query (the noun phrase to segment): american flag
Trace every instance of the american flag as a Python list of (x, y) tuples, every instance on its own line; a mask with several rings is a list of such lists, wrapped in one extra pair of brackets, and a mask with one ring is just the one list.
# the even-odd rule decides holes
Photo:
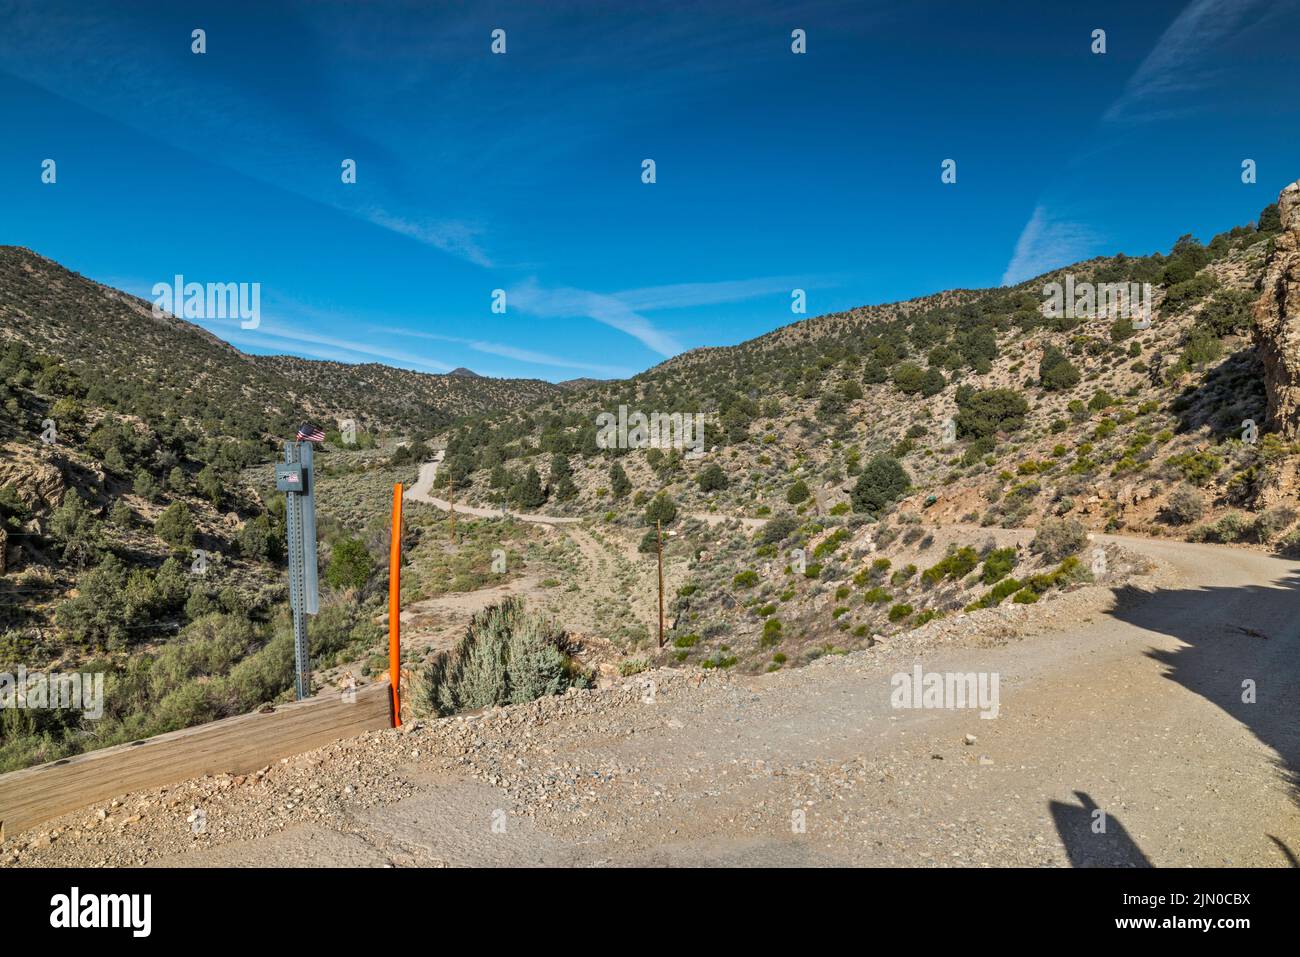
[(325, 441), (325, 436), (322, 430), (316, 427), (304, 423), (298, 427), (296, 435), (296, 441), (304, 441), (317, 443)]

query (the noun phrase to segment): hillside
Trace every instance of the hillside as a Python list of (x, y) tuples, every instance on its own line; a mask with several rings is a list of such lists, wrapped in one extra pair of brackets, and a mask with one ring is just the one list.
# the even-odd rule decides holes
[(250, 439), (289, 434), (304, 417), (327, 425), (350, 417), (367, 429), (430, 430), (463, 416), (517, 408), (560, 392), (559, 387), (537, 380), (509, 380), (459, 374), (437, 375), (381, 366), (245, 354), (196, 325), (168, 315), (155, 319), (150, 302), (92, 281), (22, 247), (0, 246), (0, 344), (17, 339), (35, 352), (55, 356), (86, 383), (91, 402), (122, 407), (150, 419), (174, 415), (224, 435)]
[[(530, 410), (529, 416), (492, 416), (448, 435), (443, 492), (462, 502), (589, 518), (651, 553), (655, 518), (669, 530), (668, 559), (688, 562), (690, 582), (673, 600), (672, 658), (759, 670), (865, 645), (931, 620), (1010, 601), (1023, 603), (1094, 580), (1112, 581), (1129, 564), (1122, 555), (1106, 555), (1094, 573), (1085, 535), (1122, 532), (1295, 551), (1300, 539), (1290, 498), (1297, 448), (1269, 404), (1255, 336), (1255, 302), (1300, 225), (1292, 211), (1285, 225), (1274, 204), (1257, 221), (1202, 242), (1185, 235), (1165, 254), (1093, 258), (1011, 288), (954, 291), (804, 320), (734, 347), (693, 349), (627, 381), (593, 384)], [(645, 413), (703, 414), (708, 426), (698, 458), (670, 448), (601, 449), (597, 417), (622, 407)], [(1044, 286), (1149, 282), (1154, 309), (1150, 322), (1115, 314), (1056, 315), (1045, 303)], [(993, 530), (1040, 527), (1041, 547), (1019, 547), (994, 570), (981, 565), (999, 549)], [(756, 532), (734, 520), (768, 523)]]
[(289, 380), (305, 394), (328, 396), (335, 410), (363, 410), (351, 413), (363, 426), (408, 431), (425, 431), (438, 424), (469, 416), (526, 408), (559, 394), (559, 387), (543, 380), (493, 378), (458, 369), (442, 375), (418, 372), (375, 363), (351, 364), (286, 356), (253, 356), (253, 361), (265, 370)]

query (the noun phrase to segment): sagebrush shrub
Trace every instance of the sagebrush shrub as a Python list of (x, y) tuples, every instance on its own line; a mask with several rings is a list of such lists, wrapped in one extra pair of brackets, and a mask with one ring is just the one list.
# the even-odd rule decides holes
[(425, 670), (424, 704), (439, 717), (494, 705), (520, 703), (564, 692), (569, 686), (587, 686), (589, 680), (574, 665), (567, 652), (567, 636), (548, 621), (526, 611), (521, 599), (511, 597), (476, 614), (453, 654), (440, 653)]
[(1032, 552), (1043, 555), (1051, 561), (1060, 561), (1080, 551), (1087, 542), (1087, 531), (1081, 523), (1072, 519), (1045, 518), (1040, 524), (1029, 547)]

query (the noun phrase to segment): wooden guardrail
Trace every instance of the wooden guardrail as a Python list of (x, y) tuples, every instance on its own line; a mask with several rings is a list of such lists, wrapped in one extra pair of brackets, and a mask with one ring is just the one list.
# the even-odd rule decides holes
[(83, 807), (126, 794), (211, 774), (252, 772), (286, 756), (302, 753), (337, 740), (392, 726), (392, 705), (388, 683), (377, 683), (360, 688), (348, 695), (333, 691), (293, 703), (277, 705), (272, 710), (233, 717), (0, 775), (0, 839)]

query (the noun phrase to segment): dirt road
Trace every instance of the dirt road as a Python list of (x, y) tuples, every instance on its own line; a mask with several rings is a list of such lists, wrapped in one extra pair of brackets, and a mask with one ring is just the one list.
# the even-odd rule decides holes
[[(1245, 865), (1293, 866), (1300, 851), (1297, 775), (1300, 761), (1300, 564), (1243, 550), (1124, 538), (1124, 546), (1169, 565), (1168, 588), (1142, 595), (1097, 588), (1096, 613), (1068, 622), (1041, 621), (1036, 635), (994, 646), (898, 639), (876, 648), (761, 677), (662, 671), (629, 679), (625, 688), (545, 700), (475, 718), (433, 722), (402, 732), (380, 732), (316, 753), (240, 787), (191, 785), (183, 803), (202, 802), (213, 825), (203, 837), (189, 835), (180, 812), (146, 810), (142, 821), (120, 831), (86, 822), (92, 810), (70, 817), (49, 847), (21, 849), (16, 863), (339, 864), (504, 864)], [(999, 675), (998, 717), (983, 720), (975, 709), (900, 709), (891, 706), (892, 678), (919, 665), (927, 672), (985, 672)], [(162, 808), (168, 796), (143, 796)]]
[(404, 492), (404, 498), (427, 503), (445, 511), (485, 518), (497, 518), (509, 516), (522, 521), (539, 524), (559, 525), (580, 523), (583, 519), (575, 517), (560, 517), (529, 513), (523, 513), (503, 508), (496, 509), (470, 506), (439, 498), (431, 494), (438, 467), (445, 453), (438, 451), (435, 460), (421, 465), (416, 484)]
[[(445, 453), (439, 450), (434, 460), (421, 465), (416, 484), (404, 492), (404, 498), (431, 504), (440, 509), (482, 518), (504, 517), (510, 516), (522, 521), (538, 524), (557, 525), (568, 525), (580, 523), (583, 519), (575, 517), (564, 517), (535, 513), (523, 513), (510, 509), (477, 507), (453, 502), (431, 495), (438, 468)], [(689, 513), (687, 517), (693, 518), (712, 526), (731, 520), (738, 520), (742, 527), (749, 531), (763, 526), (767, 520), (759, 518), (729, 516), (718, 513)]]

